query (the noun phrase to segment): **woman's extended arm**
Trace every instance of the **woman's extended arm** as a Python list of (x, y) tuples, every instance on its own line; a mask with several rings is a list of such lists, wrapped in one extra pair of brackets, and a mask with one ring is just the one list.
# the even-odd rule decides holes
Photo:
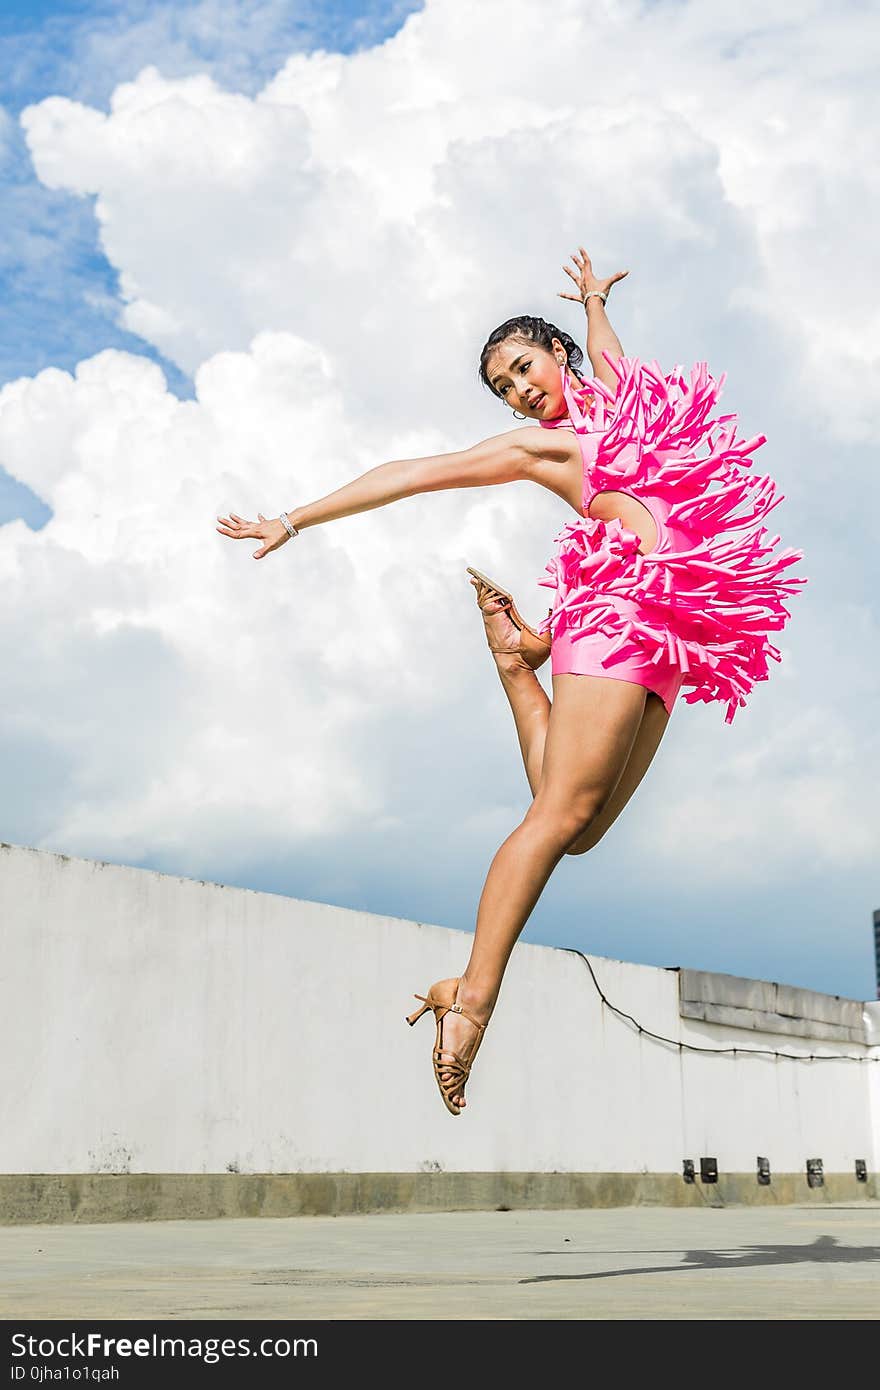
[[(299, 530), (383, 506), (406, 497), (437, 490), (484, 486), (528, 478), (532, 460), (552, 452), (554, 440), (548, 443), (547, 433), (538, 426), (526, 426), (486, 440), (468, 449), (441, 455), (387, 462), (368, 471), (328, 495), (306, 505), (292, 509), (288, 514), (295, 529)], [(257, 538), (263, 543), (253, 558), (260, 558), (278, 548), (291, 537), (279, 519), (267, 519), (260, 514), (257, 522), (247, 521), (230, 512), (229, 517), (218, 517), (217, 531), (233, 539)]]
[(617, 377), (603, 354), (607, 353), (614, 360), (623, 355), (623, 349), (609, 321), (603, 301), (596, 293), (585, 299), (588, 291), (600, 291), (607, 295), (612, 285), (627, 275), (629, 271), (623, 271), (605, 279), (595, 277), (589, 257), (582, 246), (571, 258), (576, 268), (562, 267), (578, 287), (578, 294), (560, 292), (560, 297), (584, 302), (587, 320), (587, 352), (595, 377), (615, 391), (618, 383)]

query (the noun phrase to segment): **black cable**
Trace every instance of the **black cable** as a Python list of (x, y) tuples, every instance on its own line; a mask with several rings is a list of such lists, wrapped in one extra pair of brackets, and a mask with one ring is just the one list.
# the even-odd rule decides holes
[(586, 964), (601, 1002), (616, 1015), (633, 1025), (639, 1034), (674, 1047), (681, 1051), (686, 1050), (699, 1053), (761, 1055), (799, 1062), (850, 1061), (861, 1063), (880, 1063), (880, 1057), (855, 1056), (847, 1054), (817, 1055), (813, 1054), (793, 1054), (771, 1049), (747, 1047), (704, 1047), (669, 1038), (647, 1029), (634, 1018), (612, 1004), (603, 993), (591, 963), (585, 954), (575, 948), (560, 948), (576, 955)]

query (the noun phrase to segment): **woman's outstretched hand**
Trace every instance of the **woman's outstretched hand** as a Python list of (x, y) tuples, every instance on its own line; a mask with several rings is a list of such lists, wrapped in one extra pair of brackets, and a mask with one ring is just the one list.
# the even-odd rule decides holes
[(261, 548), (254, 552), (253, 558), (260, 559), (279, 548), (291, 538), (280, 519), (267, 519), (260, 513), (256, 522), (245, 520), (230, 512), (228, 517), (217, 517), (219, 524), (216, 529), (221, 534), (237, 540), (251, 538), (262, 542)]
[(571, 259), (575, 268), (568, 265), (562, 267), (578, 288), (578, 293), (560, 292), (558, 296), (572, 300), (583, 302), (587, 292), (591, 290), (601, 291), (607, 294), (612, 286), (627, 275), (628, 271), (621, 271), (605, 279), (600, 279), (594, 274), (590, 259), (584, 248), (580, 247), (578, 252), (573, 253)]

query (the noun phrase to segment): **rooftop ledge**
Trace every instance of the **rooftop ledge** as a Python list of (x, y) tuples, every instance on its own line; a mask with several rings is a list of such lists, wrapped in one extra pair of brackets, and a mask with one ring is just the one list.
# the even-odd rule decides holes
[(880, 1044), (880, 1003), (864, 1002), (771, 982), (681, 968), (679, 972), (679, 1014), (683, 1017), (756, 1031), (869, 1045)]

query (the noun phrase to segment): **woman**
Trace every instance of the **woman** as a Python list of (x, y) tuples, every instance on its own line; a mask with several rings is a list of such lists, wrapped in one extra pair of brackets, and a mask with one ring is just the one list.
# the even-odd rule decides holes
[[(691, 687), (686, 700), (724, 700), (729, 720), (778, 653), (766, 637), (790, 617), (781, 600), (806, 581), (779, 577), (801, 552), (772, 553), (778, 540), (760, 523), (781, 498), (771, 480), (744, 472), (763, 436), (744, 442), (736, 437), (735, 416), (711, 414), (721, 387), (699, 363), (687, 377), (627, 359), (604, 311), (608, 292), (627, 272), (597, 279), (583, 247), (565, 270), (586, 309), (592, 380), (580, 379), (581, 351), (568, 335), (539, 318), (511, 319), (490, 335), (480, 359), (480, 379), (526, 424), (460, 452), (384, 463), (320, 500), (253, 524), (233, 514), (218, 519), (221, 535), (261, 542), (253, 558), (262, 559), (302, 530), (424, 492), (529, 479), (569, 501), (577, 517), (561, 531), (543, 583), (555, 591), (553, 606), (537, 630), (524, 623), (508, 593), (476, 570), (470, 570), (491, 651), (512, 710), (533, 800), (524, 818), (495, 854), (481, 896), (471, 957), (462, 976), (433, 984), (410, 1024), (431, 1008), (436, 1019), (433, 1071), (446, 1107), (455, 1116), (465, 1107), (465, 1082), (494, 1008), (510, 953), (556, 864), (566, 854), (582, 854), (598, 842), (626, 805), (652, 761), (682, 684)], [(534, 673), (552, 656), (552, 704)]]

